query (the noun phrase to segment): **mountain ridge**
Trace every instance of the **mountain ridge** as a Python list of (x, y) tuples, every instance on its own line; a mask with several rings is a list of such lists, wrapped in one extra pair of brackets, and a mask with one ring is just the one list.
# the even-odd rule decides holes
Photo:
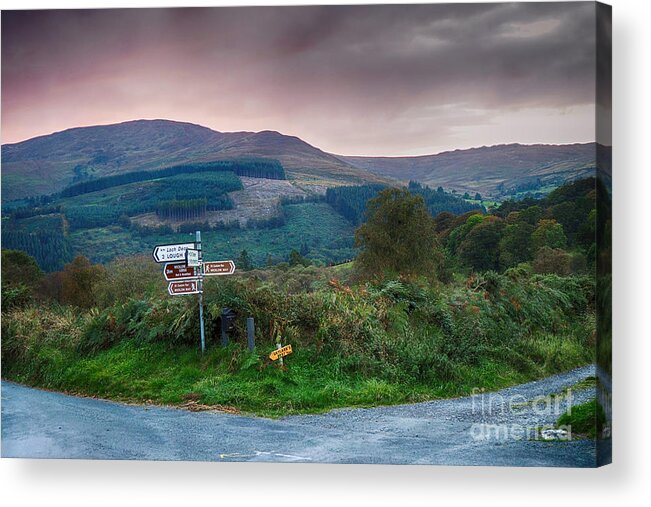
[(539, 143), (532, 144), (512, 143), (446, 151), (430, 155), (392, 157), (338, 156), (344, 161), (359, 168), (404, 182), (413, 180), (432, 186), (471, 192), (480, 192), (485, 195), (502, 196), (515, 189), (531, 187), (532, 189), (561, 184), (566, 181), (595, 175), (598, 158), (610, 175), (611, 157), (611, 148), (592, 143), (545, 144)]
[(276, 131), (246, 132), (221, 132), (192, 123), (158, 119), (154, 120), (132, 120), (115, 124), (72, 128), (19, 142), (2, 144), (2, 191), (5, 199), (15, 199), (56, 192), (77, 181), (138, 170), (156, 169), (176, 164), (248, 157), (274, 158), (282, 163), (289, 178), (308, 185), (332, 186), (368, 182), (388, 182), (388, 179), (355, 167), (293, 136), (286, 136)]
[[(295, 136), (286, 135), (274, 130), (222, 132), (194, 123), (163, 119), (137, 119), (119, 123), (71, 128), (22, 141), (2, 145), (2, 191), (5, 199), (15, 199), (56, 192), (75, 182), (137, 170), (155, 169), (176, 164), (248, 157), (272, 158), (282, 162), (289, 179), (303, 185), (322, 187), (369, 183), (392, 183), (413, 180), (432, 186), (491, 195), (502, 195), (511, 188), (530, 185), (547, 186), (594, 174), (596, 164), (595, 143), (545, 144), (512, 143), (444, 151), (432, 155), (371, 157), (336, 155), (322, 150)], [(610, 167), (610, 149), (605, 157)]]

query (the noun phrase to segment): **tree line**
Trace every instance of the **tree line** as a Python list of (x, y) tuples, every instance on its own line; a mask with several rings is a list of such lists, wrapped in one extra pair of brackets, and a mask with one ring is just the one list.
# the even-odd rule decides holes
[[(13, 231), (3, 228), (2, 233), (2, 248), (7, 249), (23, 251), (33, 257), (40, 268), (46, 271), (54, 271), (62, 269), (64, 265), (72, 260), (73, 256), (72, 248), (69, 241), (64, 235), (62, 229), (38, 230), (33, 232), (23, 231)], [(5, 272), (5, 266), (3, 265), (2, 269), (4, 278)]]
[(364, 221), (367, 202), (371, 199), (377, 196), (379, 192), (386, 188), (386, 185), (376, 184), (368, 184), (370, 185), (350, 186), (345, 186), (330, 188), (326, 190), (325, 200), (331, 206), (340, 214), (354, 225), (358, 225)]
[(204, 172), (232, 172), (240, 176), (270, 179), (286, 179), (285, 171), (280, 162), (270, 159), (240, 159), (236, 160), (227, 160), (199, 163), (177, 165), (160, 169), (137, 171), (102, 177), (73, 184), (64, 189), (59, 193), (59, 197), (71, 197), (131, 183), (146, 181), (184, 174), (190, 174)]
[(537, 273), (563, 275), (586, 273), (595, 268), (597, 260), (597, 237), (609, 235), (610, 225), (597, 222), (597, 194), (601, 206), (609, 206), (609, 197), (594, 177), (562, 185), (541, 200), (507, 201), (489, 214), (476, 210), (459, 215), (446, 211), (432, 217), (422, 195), (415, 194), (406, 189), (385, 189), (367, 203), (368, 220), (356, 230), (356, 245), (362, 249), (357, 261), (362, 273), (375, 276), (390, 272), (435, 276), (444, 280), (449, 279), (452, 272), (472, 271), (476, 272), (493, 271), (499, 272), (514, 268)]
[[(484, 207), (479, 204), (468, 203), (465, 199), (453, 194), (445, 192), (441, 186), (436, 190), (414, 181), (410, 181), (407, 188), (412, 194), (421, 196), (430, 214), (434, 216), (442, 212), (448, 212), (456, 214), (461, 214), (475, 210), (484, 211)], [(481, 195), (477, 193), (474, 198), (481, 201)]]
[(157, 204), (155, 212), (159, 218), (178, 221), (193, 220), (204, 217), (208, 209), (208, 198), (200, 198), (198, 199), (190, 199), (180, 200), (162, 201)]
[[(327, 189), (325, 199), (333, 208), (353, 224), (358, 225), (365, 221), (367, 202), (375, 197), (382, 191), (386, 189), (386, 185), (375, 184), (368, 185), (336, 187)], [(414, 195), (420, 195), (430, 214), (435, 215), (444, 211), (459, 214), (474, 210), (484, 210), (483, 206), (467, 202), (459, 196), (444, 192), (442, 188), (434, 190), (417, 182), (411, 181), (406, 190)]]
[(234, 209), (234, 205), (227, 193), (243, 189), (241, 181), (233, 172), (223, 172), (216, 174), (199, 174), (174, 176), (153, 181), (142, 187), (126, 189), (107, 202), (111, 204), (99, 204), (63, 205), (61, 209), (69, 223), (72, 230), (99, 227), (118, 224), (124, 227), (129, 227), (128, 217), (154, 211), (160, 218), (179, 220), (202, 218), (207, 211)]

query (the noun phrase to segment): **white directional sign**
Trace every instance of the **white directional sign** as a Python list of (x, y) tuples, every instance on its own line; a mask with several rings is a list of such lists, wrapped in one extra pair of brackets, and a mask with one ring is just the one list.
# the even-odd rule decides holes
[(201, 292), (199, 289), (199, 284), (197, 280), (192, 280), (190, 281), (174, 281), (169, 283), (168, 288), (168, 293), (171, 295), (197, 294)]
[(199, 253), (199, 251), (194, 249), (187, 249), (186, 252), (186, 264), (191, 267), (196, 267), (200, 266)]
[(152, 252), (152, 256), (157, 263), (163, 263), (177, 261), (184, 261), (186, 256), (186, 250), (195, 248), (195, 243), (186, 243), (182, 244), (157, 245)]

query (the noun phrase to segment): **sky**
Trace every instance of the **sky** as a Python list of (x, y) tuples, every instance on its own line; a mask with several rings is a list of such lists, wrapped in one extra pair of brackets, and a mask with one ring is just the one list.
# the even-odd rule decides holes
[[(596, 5), (592, 2), (564, 3), (442, 4), (410, 6), (349, 6), (18, 11), (2, 12), (2, 143), (11, 143), (73, 127), (114, 123), (143, 118), (163, 118), (200, 124), (221, 131), (275, 130), (298, 137), (326, 151), (346, 155), (400, 156), (436, 153), (447, 150), (506, 143), (566, 143), (595, 141)], [(598, 98), (602, 107), (610, 108), (608, 96)]]

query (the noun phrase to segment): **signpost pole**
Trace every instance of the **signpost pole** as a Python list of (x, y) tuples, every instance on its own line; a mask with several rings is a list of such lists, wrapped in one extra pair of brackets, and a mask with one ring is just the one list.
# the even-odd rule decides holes
[[(235, 271), (235, 263), (231, 260), (204, 262), (203, 257), (201, 235), (201, 231), (195, 231), (195, 243), (187, 243), (156, 245), (152, 253), (152, 257), (156, 263), (164, 263), (163, 272), (165, 278), (168, 282), (168, 295), (175, 296), (194, 294), (198, 294), (201, 343), (201, 352), (205, 353), (205, 328), (203, 312), (203, 282), (205, 276), (215, 276), (232, 275)], [(228, 338), (226, 333), (229, 329), (224, 329), (222, 333), (222, 344), (227, 344)]]
[(201, 350), (203, 354), (205, 351), (205, 333), (203, 313), (203, 268), (201, 264), (202, 258), (201, 231), (196, 231), (196, 248), (199, 252), (199, 256), (200, 266), (198, 267), (199, 273), (198, 287), (199, 291), (198, 295), (199, 311), (200, 323), (201, 345)]
[[(281, 367), (284, 365), (284, 361), (282, 356), (280, 357), (279, 358), (279, 363)], [(282, 347), (281, 343), (279, 342), (277, 342), (277, 350), (281, 349)]]

